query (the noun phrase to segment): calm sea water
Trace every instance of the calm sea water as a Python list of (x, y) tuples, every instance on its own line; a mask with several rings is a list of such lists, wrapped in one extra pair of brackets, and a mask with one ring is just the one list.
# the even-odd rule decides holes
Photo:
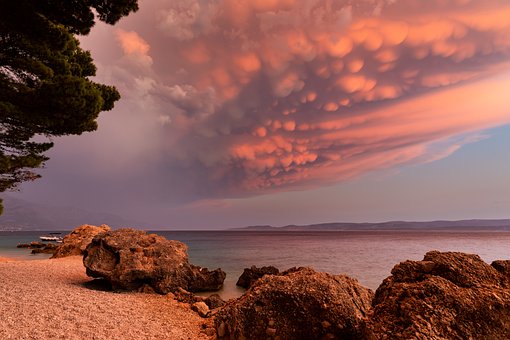
[[(181, 241), (187, 244), (190, 261), (194, 264), (212, 269), (220, 267), (227, 273), (224, 289), (220, 293), (225, 299), (240, 295), (243, 291), (234, 285), (243, 269), (252, 265), (260, 266), (273, 265), (282, 270), (295, 266), (311, 266), (318, 270), (336, 274), (343, 273), (358, 279), (362, 284), (375, 290), (385, 277), (389, 276), (393, 265), (406, 260), (421, 260), (428, 250), (459, 251), (479, 254), (487, 263), (497, 259), (510, 259), (510, 232), (418, 232), (414, 231), (396, 232), (391, 231), (333, 232), (273, 232), (207, 231), (155, 231), (167, 238)], [(33, 259), (47, 258), (47, 255), (30, 255), (28, 250), (15, 248), (17, 243), (37, 240), (42, 232), (0, 232), (0, 256)]]

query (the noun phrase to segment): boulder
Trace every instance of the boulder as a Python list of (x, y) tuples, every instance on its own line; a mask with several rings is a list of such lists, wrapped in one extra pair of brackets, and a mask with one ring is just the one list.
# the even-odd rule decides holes
[(188, 262), (187, 247), (183, 242), (168, 240), (164, 237), (138, 230), (130, 229), (120, 229), (99, 234), (95, 237), (85, 251), (83, 261), (88, 275), (92, 277), (102, 277), (109, 281), (115, 290), (138, 290), (148, 286), (158, 293), (165, 294), (183, 289), (192, 292), (217, 290), (221, 288), (226, 275), (221, 269), (210, 271), (206, 268), (195, 266)]
[(391, 277), (386, 278), (377, 290), (373, 303), (373, 313), (369, 325), (373, 338), (410, 339), (510, 339), (510, 297), (508, 269), (508, 261), (495, 261), (492, 266), (482, 261), (479, 256), (455, 252), (443, 252), (433, 251), (427, 253), (422, 261), (406, 261), (394, 266)]
[(60, 244), (52, 258), (59, 258), (78, 255), (83, 255), (85, 249), (91, 242), (94, 237), (99, 234), (106, 232), (110, 230), (109, 226), (103, 224), (102, 226), (84, 225), (76, 228), (70, 233), (64, 237), (61, 244)]
[(211, 310), (214, 309), (221, 307), (224, 305), (225, 305), (225, 301), (217, 294), (212, 294), (204, 300), (204, 301)]
[(260, 268), (255, 266), (251, 266), (251, 268), (245, 268), (243, 272), (239, 278), (236, 285), (242, 287), (246, 289), (250, 287), (257, 280), (265, 275), (279, 275), (279, 270), (272, 266), (264, 266)]
[(366, 317), (371, 307), (373, 292), (369, 289), (363, 287), (355, 280), (343, 275), (333, 275), (315, 271), (310, 268), (294, 268), (279, 275), (267, 275), (256, 281), (252, 287), (240, 298), (228, 302), (216, 313), (215, 322), (218, 338), (237, 339), (264, 339), (268, 338), (291, 339), (360, 339), (364, 337)]

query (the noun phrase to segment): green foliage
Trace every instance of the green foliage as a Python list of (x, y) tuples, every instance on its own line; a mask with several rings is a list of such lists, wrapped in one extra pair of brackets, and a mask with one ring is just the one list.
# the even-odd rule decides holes
[(81, 49), (78, 41), (73, 34), (87, 34), (94, 24), (94, 9), (101, 21), (111, 24), (116, 23), (120, 18), (138, 9), (136, 0), (0, 0), (0, 192), (14, 189), (21, 182), (35, 179), (40, 176), (30, 170), (43, 166), (48, 159), (44, 154), (54, 143), (40, 140), (47, 140), (55, 136), (76, 135), (97, 129), (96, 119), (101, 111), (111, 110), (120, 96), (114, 87), (93, 82), (88, 78), (95, 75), (96, 68), (89, 52)]

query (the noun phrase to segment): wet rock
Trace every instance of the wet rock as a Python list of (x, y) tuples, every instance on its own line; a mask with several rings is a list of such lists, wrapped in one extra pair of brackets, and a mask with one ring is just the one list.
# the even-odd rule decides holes
[(225, 301), (217, 294), (213, 294), (206, 298), (204, 302), (206, 303), (211, 310), (214, 309), (221, 307), (224, 305), (225, 305)]
[(266, 266), (259, 268), (255, 266), (251, 266), (251, 268), (245, 268), (243, 272), (237, 281), (236, 285), (247, 289), (257, 280), (265, 275), (279, 275), (279, 270), (272, 266)]
[(110, 230), (109, 226), (103, 224), (102, 226), (84, 225), (76, 228), (63, 238), (62, 242), (59, 246), (56, 252), (51, 258), (60, 258), (69, 256), (82, 255), (87, 247), (95, 236), (101, 233), (104, 233)]
[(226, 276), (225, 272), (220, 269), (210, 271), (206, 268), (201, 267), (189, 264), (192, 274), (192, 278), (189, 283), (188, 290), (193, 292), (208, 291), (216, 291), (222, 288), (224, 280)]
[(392, 275), (386, 279), (377, 290), (373, 303), (373, 313), (369, 325), (373, 338), (404, 339), (506, 339), (510, 338), (510, 299), (508, 265), (506, 261), (495, 261), (492, 266), (482, 261), (479, 256), (455, 252), (443, 252), (433, 251), (427, 253), (422, 261), (405, 261), (395, 266), (392, 271)]
[(55, 254), (58, 248), (58, 245), (50, 243), (46, 244), (45, 243), (43, 247), (38, 247), (32, 248), (31, 253), (34, 254), (42, 253), (49, 254)]
[(24, 248), (31, 249), (31, 253), (33, 254), (44, 253), (49, 254), (53, 254), (57, 251), (58, 245), (53, 243), (47, 243), (39, 242), (33, 241), (35, 242), (27, 243), (21, 243), (17, 245), (17, 248)]
[(366, 316), (370, 309), (373, 295), (372, 291), (362, 286), (355, 280), (343, 275), (332, 275), (325, 273), (317, 272), (310, 268), (296, 268), (277, 275), (267, 275), (255, 282), (253, 286), (240, 298), (228, 302), (216, 314), (215, 323), (218, 337), (232, 339), (248, 338), (257, 339), (267, 338), (294, 339), (316, 339), (325, 338), (332, 334), (334, 339), (363, 339), (365, 332)]
[(109, 281), (115, 290), (136, 290), (145, 285), (150, 286), (156, 293), (165, 294), (172, 292), (177, 292), (182, 289), (192, 292), (214, 290), (221, 288), (226, 275), (220, 268), (212, 271), (188, 263), (187, 246), (181, 242), (168, 240), (161, 236), (147, 233), (143, 231), (131, 229), (120, 229), (99, 234), (95, 237), (85, 251), (83, 261), (89, 276), (96, 277), (102, 277)]
[(32, 241), (34, 242), (26, 243), (21, 243), (17, 245), (17, 248), (25, 248), (34, 249), (43, 248), (48, 245), (50, 244), (46, 243), (40, 242)]

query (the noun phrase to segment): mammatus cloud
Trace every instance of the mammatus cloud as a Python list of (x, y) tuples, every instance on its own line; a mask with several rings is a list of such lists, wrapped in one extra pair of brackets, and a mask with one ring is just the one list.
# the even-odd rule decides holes
[(172, 190), (194, 192), (197, 197), (208, 197), (257, 194), (277, 190), (316, 186), (357, 176), (367, 171), (435, 160), (449, 155), (469, 140), (465, 135), (510, 122), (509, 101), (504, 93), (510, 82), (510, 75), (500, 76), (510, 69), (510, 2), (502, 0), (389, 0), (385, 1), (309, 0), (254, 0), (168, 1), (158, 0), (151, 5), (158, 13), (141, 11), (139, 19), (115, 32), (123, 55), (110, 69), (112, 79), (126, 94), (136, 96), (140, 108), (147, 102), (147, 110), (162, 124), (157, 133), (157, 167), (167, 175)]

